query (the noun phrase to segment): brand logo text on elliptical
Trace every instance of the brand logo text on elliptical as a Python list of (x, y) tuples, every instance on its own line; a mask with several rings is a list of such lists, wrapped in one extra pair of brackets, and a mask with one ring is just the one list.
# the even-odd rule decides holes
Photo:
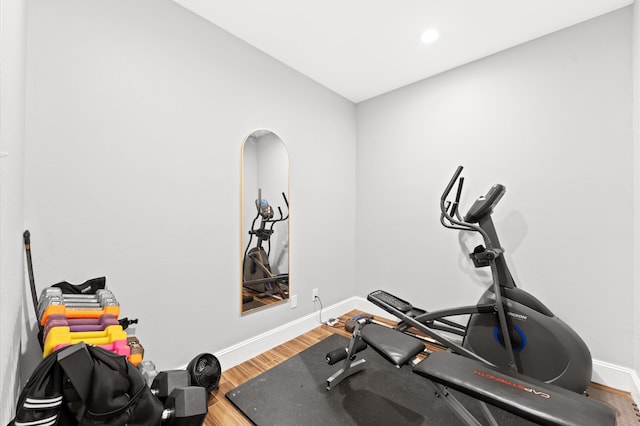
[(510, 312), (507, 312), (508, 315), (516, 319), (523, 320), (521, 321), (526, 321), (528, 317), (527, 315)]
[(512, 382), (504, 378), (494, 376), (492, 374), (476, 370), (473, 373), (481, 377), (486, 378), (505, 385), (510, 386), (515, 388), (541, 397), (546, 399), (550, 399), (550, 395), (544, 392), (535, 390), (535, 389), (527, 387), (521, 384)]

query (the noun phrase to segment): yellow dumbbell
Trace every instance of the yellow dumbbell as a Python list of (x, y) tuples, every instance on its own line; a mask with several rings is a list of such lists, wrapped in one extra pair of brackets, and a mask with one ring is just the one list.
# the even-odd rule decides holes
[(127, 335), (120, 325), (112, 325), (101, 331), (79, 332), (71, 332), (69, 327), (64, 326), (52, 328), (48, 333), (44, 343), (43, 356), (45, 357), (55, 350), (57, 346), (68, 344), (73, 344), (83, 342), (87, 344), (98, 345), (107, 345), (111, 344), (115, 341), (124, 340), (126, 346)]

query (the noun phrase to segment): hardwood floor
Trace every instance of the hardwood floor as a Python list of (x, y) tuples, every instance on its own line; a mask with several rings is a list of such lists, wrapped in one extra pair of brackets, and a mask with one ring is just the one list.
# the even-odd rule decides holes
[(278, 295), (258, 297), (260, 296), (257, 293), (249, 291), (250, 290), (243, 289), (242, 293), (243, 297), (247, 296), (253, 298), (254, 303), (262, 304), (262, 306), (253, 306), (253, 304), (245, 305), (242, 306), (242, 309), (248, 312), (257, 309), (261, 309), (269, 305), (282, 303), (286, 303), (286, 299), (284, 299)]
[[(321, 325), (307, 333), (287, 342), (243, 363), (224, 371), (221, 378), (219, 389), (211, 394), (209, 401), (208, 413), (204, 423), (205, 426), (218, 426), (253, 425), (225, 396), (227, 392), (257, 376), (300, 352), (310, 347), (335, 333), (348, 337), (352, 336), (344, 329), (345, 321), (361, 313), (360, 311), (350, 311), (339, 318), (340, 322), (333, 327)], [(592, 384), (592, 387), (610, 394), (614, 394), (628, 398), (633, 402), (629, 394), (615, 389), (608, 388), (602, 385)], [(394, 324), (390, 321), (386, 321), (377, 318), (378, 321)]]

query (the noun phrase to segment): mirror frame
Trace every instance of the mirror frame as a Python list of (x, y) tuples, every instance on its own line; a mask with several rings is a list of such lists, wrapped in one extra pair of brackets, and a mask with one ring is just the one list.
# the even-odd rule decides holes
[[(245, 202), (252, 194), (245, 194), (245, 190), (250, 190), (256, 195), (255, 190), (261, 191), (261, 188), (249, 188), (246, 179), (246, 166), (247, 143), (253, 140), (259, 143), (260, 139), (269, 135), (273, 136), (275, 141), (279, 142), (284, 153), (283, 162), (286, 162), (286, 184), (284, 190), (286, 200), (281, 199), (273, 201), (274, 219), (279, 219), (281, 216), (277, 209), (281, 208), (286, 224), (280, 223), (272, 224), (276, 235), (278, 228), (286, 227), (286, 239), (283, 244), (286, 249), (286, 272), (289, 276), (290, 268), (290, 237), (289, 212), (290, 172), (290, 156), (286, 145), (280, 135), (270, 129), (260, 128), (252, 131), (244, 138), (241, 148), (241, 158), (240, 213), (240, 252), (240, 311), (242, 315), (282, 304), (288, 301), (291, 295), (289, 281), (287, 276), (287, 292), (285, 298), (270, 296), (258, 300), (265, 304), (260, 306), (244, 309), (243, 297), (245, 293), (244, 273), (246, 253), (252, 241), (245, 238), (253, 227), (247, 217), (258, 217), (256, 207), (253, 203)], [(250, 214), (245, 209), (252, 210)], [(274, 190), (269, 192), (273, 194)]]

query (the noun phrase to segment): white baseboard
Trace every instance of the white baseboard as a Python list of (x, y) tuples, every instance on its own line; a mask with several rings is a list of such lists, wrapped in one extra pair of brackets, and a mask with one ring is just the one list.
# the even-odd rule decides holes
[[(303, 334), (321, 325), (318, 318), (318, 312), (313, 313), (251, 338), (224, 349), (214, 354), (220, 362), (223, 369), (228, 369)], [(351, 298), (322, 309), (322, 315), (323, 321), (332, 317), (337, 317), (355, 309), (355, 298)]]
[[(228, 369), (256, 356), (272, 348), (303, 334), (320, 325), (317, 312), (303, 317), (224, 349), (214, 354), (219, 360), (224, 370)], [(593, 360), (593, 377), (592, 381), (609, 387), (631, 393), (635, 401), (640, 402), (640, 379), (636, 370), (597, 360)], [(375, 316), (393, 319), (394, 317), (373, 305), (364, 298), (360, 297), (353, 297), (323, 309), (323, 318), (337, 317), (354, 309), (365, 311)]]
[(593, 367), (592, 382), (597, 383), (620, 390), (631, 393), (634, 397), (634, 400), (638, 401), (638, 393), (640, 382), (636, 373), (635, 370), (617, 365), (594, 359), (593, 362)]
[(637, 404), (640, 404), (640, 378), (637, 371), (634, 371), (631, 377), (632, 379), (631, 394), (634, 400)]

